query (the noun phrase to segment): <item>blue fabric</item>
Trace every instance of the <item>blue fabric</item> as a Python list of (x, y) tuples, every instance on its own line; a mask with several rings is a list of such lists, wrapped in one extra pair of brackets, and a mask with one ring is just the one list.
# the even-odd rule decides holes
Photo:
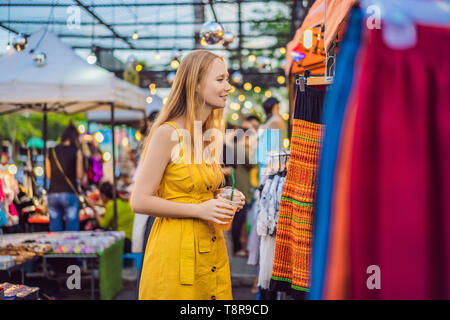
[(312, 258), (311, 283), (311, 288), (307, 298), (311, 300), (315, 300), (322, 299), (327, 258), (330, 224), (332, 199), (335, 175), (336, 163), (341, 135), (343, 120), (352, 86), (354, 74), (354, 66), (356, 55), (360, 46), (362, 30), (363, 17), (363, 13), (361, 9), (353, 9), (346, 34), (342, 43), (342, 46), (337, 58), (337, 66), (334, 81), (325, 99), (324, 113), (325, 135), (322, 148), (322, 152), (319, 170), (318, 185), (314, 228)]
[(278, 129), (263, 129), (263, 131), (259, 138), (258, 143), (256, 154), (256, 161), (259, 165), (259, 181), (262, 181), (262, 177), (267, 166), (268, 160), (267, 152), (271, 151), (275, 151), (279, 152), (283, 148), (282, 141), (282, 131)]
[(6, 216), (6, 214), (4, 210), (3, 209), (3, 205), (4, 204), (0, 203), (0, 226), (3, 226), (7, 224), (8, 220)]
[(48, 208), (50, 219), (50, 223), (49, 228), (51, 232), (63, 231), (63, 217), (65, 217), (65, 231), (79, 231), (79, 204), (77, 196), (73, 193), (65, 192), (60, 193), (48, 193)]

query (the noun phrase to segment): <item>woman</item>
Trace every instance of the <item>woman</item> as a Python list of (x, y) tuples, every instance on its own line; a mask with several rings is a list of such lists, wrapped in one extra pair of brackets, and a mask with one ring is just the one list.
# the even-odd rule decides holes
[[(53, 149), (49, 149), (46, 159), (46, 167), (47, 177), (50, 181), (50, 187), (48, 193), (48, 209), (50, 217), (50, 231), (79, 231), (79, 205), (78, 198), (76, 194), (77, 179), (81, 180), (83, 177), (83, 159), (81, 151), (79, 148), (79, 135), (75, 126), (71, 122), (62, 134), (60, 143)], [(63, 217), (65, 217), (65, 227), (63, 227)]]
[[(226, 244), (222, 231), (215, 228), (213, 224), (227, 224), (218, 219), (232, 219), (232, 206), (213, 198), (223, 179), (219, 161), (203, 161), (199, 164), (192, 163), (187, 159), (198, 154), (197, 148), (193, 148), (191, 141), (181, 134), (181, 129), (195, 139), (203, 142), (202, 136), (194, 136), (194, 121), (201, 121), (202, 133), (210, 129), (218, 128), (221, 123), (228, 93), (231, 88), (228, 82), (228, 71), (223, 58), (205, 50), (197, 50), (192, 52), (183, 59), (178, 70), (167, 102), (152, 127), (143, 150), (142, 161), (131, 198), (131, 205), (134, 212), (156, 216), (146, 248), (139, 291), (139, 299), (232, 299), (230, 272)], [(240, 200), (239, 211), (243, 206), (246, 198), (238, 191)], [(180, 147), (177, 152), (171, 152), (176, 146)], [(213, 151), (216, 160), (217, 153)]]

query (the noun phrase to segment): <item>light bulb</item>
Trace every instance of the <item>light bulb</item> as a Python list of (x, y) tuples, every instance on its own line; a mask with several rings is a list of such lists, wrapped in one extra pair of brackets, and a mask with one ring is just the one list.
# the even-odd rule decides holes
[(87, 62), (90, 64), (95, 64), (97, 62), (97, 58), (94, 52), (91, 52), (89, 56), (87, 58)]

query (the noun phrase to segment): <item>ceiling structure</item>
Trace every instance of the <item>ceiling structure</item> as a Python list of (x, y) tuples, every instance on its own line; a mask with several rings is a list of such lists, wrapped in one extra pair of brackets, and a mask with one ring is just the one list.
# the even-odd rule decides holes
[[(200, 28), (204, 22), (213, 21), (215, 16), (224, 29), (234, 34), (234, 40), (227, 49), (219, 44), (205, 47), (223, 56), (229, 63), (230, 73), (238, 70), (244, 75), (244, 80), (263, 87), (280, 86), (276, 81), (277, 75), (284, 75), (279, 51), (280, 43), (288, 44), (313, 1), (307, 0), (268, 1), (258, 0), (216, 0), (76, 0), (2, 0), (0, 4), (0, 55), (17, 32), (28, 36), (43, 28), (47, 28), (75, 50), (81, 57), (87, 57), (93, 49), (99, 58), (98, 64), (121, 76), (129, 55), (134, 55), (137, 59), (146, 63), (141, 73), (141, 85), (146, 86), (151, 82), (160, 87), (168, 87), (167, 74), (174, 70), (169, 67), (174, 49), (181, 50), (183, 55), (197, 48), (204, 48), (200, 43)], [(272, 68), (263, 72), (247, 61), (247, 56), (251, 54), (272, 56), (274, 52), (279, 55), (272, 60)], [(278, 32), (273, 28), (256, 29), (255, 24), (268, 23), (287, 26), (284, 33)], [(135, 31), (138, 35), (137, 39), (131, 38)]]

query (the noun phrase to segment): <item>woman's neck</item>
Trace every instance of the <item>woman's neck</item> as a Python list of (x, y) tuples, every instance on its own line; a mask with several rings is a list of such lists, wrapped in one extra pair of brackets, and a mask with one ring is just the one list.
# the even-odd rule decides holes
[(199, 115), (199, 119), (195, 119), (203, 122), (201, 123), (204, 124), (210, 115), (212, 113), (213, 109), (211, 106), (207, 105), (206, 104), (202, 110)]

